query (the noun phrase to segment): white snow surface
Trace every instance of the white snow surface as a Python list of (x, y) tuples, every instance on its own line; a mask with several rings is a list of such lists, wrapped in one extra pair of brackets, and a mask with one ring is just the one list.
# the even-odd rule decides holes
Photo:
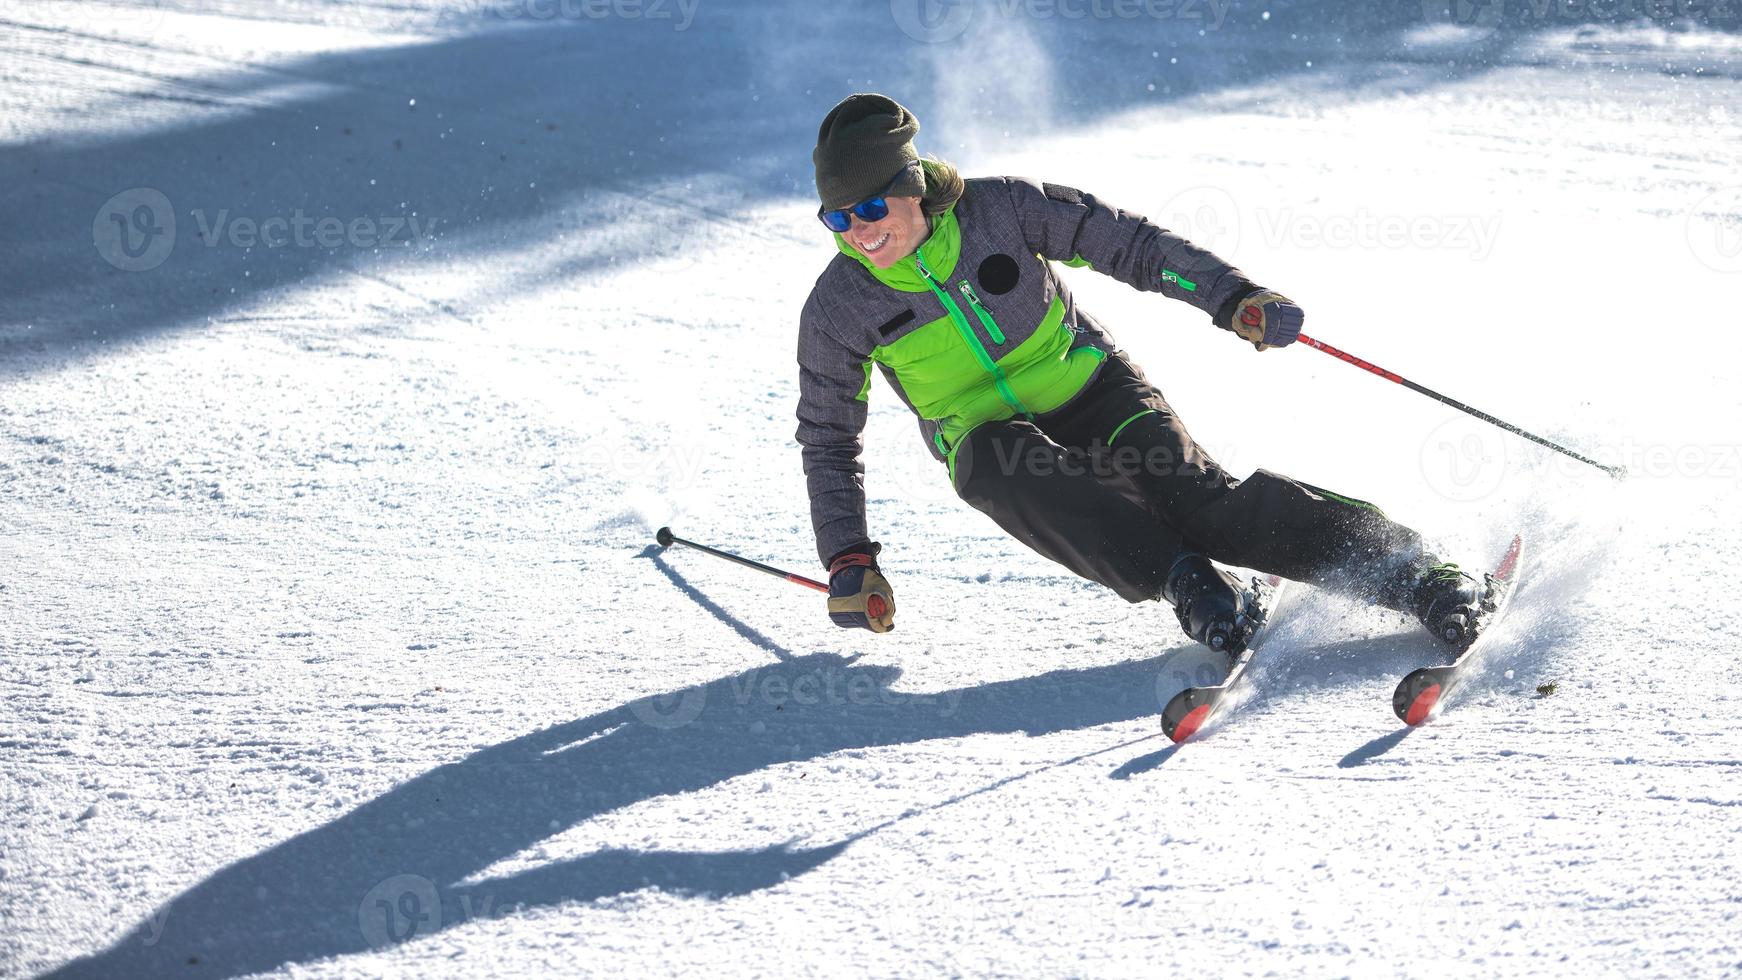
[[(1741, 556), (1742, 73), (1734, 21), (1435, 18), (1436, 4), (1224, 3), (1166, 17), (981, 0), (958, 33), (946, 5), (707, 1), (610, 4), (0, 0), (0, 975), (13, 976), (1050, 975), (1720, 976), (1742, 974), (1742, 680), (1733, 567)], [(1301, 346), (1256, 355), (1187, 308), (1075, 269), (1070, 280), (1225, 464), (1275, 469), (1380, 504), (1477, 568), (1522, 528), (1533, 550), (1516, 605), (1467, 691), (1437, 722), (1403, 731), (1388, 707), (1396, 679), (1433, 655), (1406, 622), (1298, 588), (1240, 707), (1177, 751), (1159, 733), (1158, 707), (1204, 664), (1163, 607), (1129, 604), (1028, 552), (954, 497), (897, 401), (879, 384), (867, 437), (871, 523), (901, 610), (889, 636), (835, 630), (814, 593), (651, 541), (657, 527), (817, 575), (793, 422), (797, 311), (834, 247), (814, 220), (808, 151), (823, 111), (856, 89), (895, 94), (923, 119), (920, 146), (976, 174), (1015, 173), (1082, 187), (1211, 245), (1306, 307), (1310, 334), (1633, 472), (1620, 483)], [(120, 253), (113, 221), (175, 220), (166, 255)]]

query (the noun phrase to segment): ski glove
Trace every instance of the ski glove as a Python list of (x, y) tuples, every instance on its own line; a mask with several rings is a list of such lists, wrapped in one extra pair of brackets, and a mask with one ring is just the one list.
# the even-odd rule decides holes
[(866, 541), (834, 557), (829, 566), (830, 592), (828, 607), (830, 617), (836, 625), (845, 628), (865, 628), (877, 633), (892, 631), (895, 608), (892, 588), (880, 572), (875, 559), (881, 545)]
[(1304, 321), (1304, 311), (1289, 299), (1277, 292), (1260, 289), (1224, 305), (1217, 318), (1217, 326), (1230, 330), (1251, 343), (1260, 351), (1293, 343), (1299, 338)]

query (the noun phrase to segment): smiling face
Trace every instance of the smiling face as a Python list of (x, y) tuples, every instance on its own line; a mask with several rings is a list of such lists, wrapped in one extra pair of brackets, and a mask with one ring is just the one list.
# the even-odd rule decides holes
[(867, 223), (851, 211), (851, 227), (841, 235), (856, 250), (878, 268), (886, 269), (915, 251), (928, 234), (927, 222), (918, 197), (892, 197), (886, 197), (889, 212), (882, 220)]

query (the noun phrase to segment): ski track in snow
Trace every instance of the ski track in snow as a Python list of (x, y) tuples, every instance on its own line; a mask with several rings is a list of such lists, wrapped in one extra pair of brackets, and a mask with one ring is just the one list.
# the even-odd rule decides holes
[[(519, 976), (550, 973), (1557, 975), (1710, 976), (1742, 972), (1742, 744), (1737, 655), (1738, 353), (1726, 334), (1738, 274), (1742, 84), (1736, 26), (1429, 23), (1417, 6), (1285, 1), (1231, 8), (1226, 25), (1013, 16), (982, 3), (963, 38), (910, 44), (885, 5), (697, 4), (687, 28), (648, 16), (517, 22), (466, 3), (47, 2), (0, 9), (0, 976)], [(793, 424), (796, 313), (833, 247), (814, 225), (807, 152), (822, 111), (854, 89), (894, 93), (925, 121), (919, 144), (976, 174), (1019, 173), (1081, 187), (1182, 230), (1303, 303), (1313, 335), (1635, 473), (1620, 484), (1302, 348), (1254, 356), (1184, 308), (1078, 271), (1071, 283), (1231, 469), (1271, 468), (1374, 501), (1478, 567), (1523, 527), (1533, 551), (1513, 612), (1451, 712), (1418, 731), (1395, 725), (1389, 692), (1430, 648), (1394, 618), (1297, 588), (1237, 708), (1183, 749), (1165, 744), (1158, 708), (1203, 665), (1162, 608), (1131, 605), (1040, 560), (956, 500), (889, 391), (874, 390), (867, 489), (902, 615), (886, 638), (835, 631), (810, 593), (651, 542), (657, 526), (815, 575)], [(123, 273), (92, 248), (105, 201), (136, 187), (161, 191), (178, 220), (174, 250), (159, 268)], [(404, 240), (249, 248), (227, 222), (303, 215), (421, 222)]]

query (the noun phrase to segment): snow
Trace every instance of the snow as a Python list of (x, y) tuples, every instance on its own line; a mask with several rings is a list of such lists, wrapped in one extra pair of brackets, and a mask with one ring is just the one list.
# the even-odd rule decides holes
[[(1735, 565), (1742, 470), (1733, 299), (1742, 269), (1742, 85), (1735, 22), (1652, 17), (1452, 23), (1415, 4), (1206, 5), (1201, 20), (988, 2), (959, 25), (901, 19), (901, 5), (785, 3), (618, 4), (42, 2), (0, 11), (0, 957), (4, 976), (519, 976), (552, 973), (900, 974), (1721, 975), (1742, 971), (1742, 747)], [(812, 593), (651, 541), (657, 526), (815, 576), (792, 421), (796, 312), (833, 247), (814, 222), (807, 151), (823, 111), (855, 89), (893, 93), (924, 121), (920, 145), (976, 174), (1021, 173), (1085, 188), (1209, 243), (1304, 305), (1310, 334), (1634, 473), (1621, 484), (1302, 347), (1254, 355), (1188, 310), (1078, 270), (1070, 280), (1224, 463), (1274, 469), (1380, 503), (1473, 567), (1493, 560), (1515, 526), (1531, 535), (1533, 560), (1501, 639), (1453, 710), (1420, 731), (1398, 728), (1388, 695), (1429, 649), (1401, 621), (1298, 589), (1238, 709), (1183, 750), (1161, 738), (1158, 707), (1205, 665), (1161, 607), (1130, 605), (1027, 552), (955, 499), (888, 390), (873, 391), (868, 486), (900, 627), (883, 638), (833, 629)], [(108, 201), (149, 189), (177, 223), (167, 255), (118, 253)]]

